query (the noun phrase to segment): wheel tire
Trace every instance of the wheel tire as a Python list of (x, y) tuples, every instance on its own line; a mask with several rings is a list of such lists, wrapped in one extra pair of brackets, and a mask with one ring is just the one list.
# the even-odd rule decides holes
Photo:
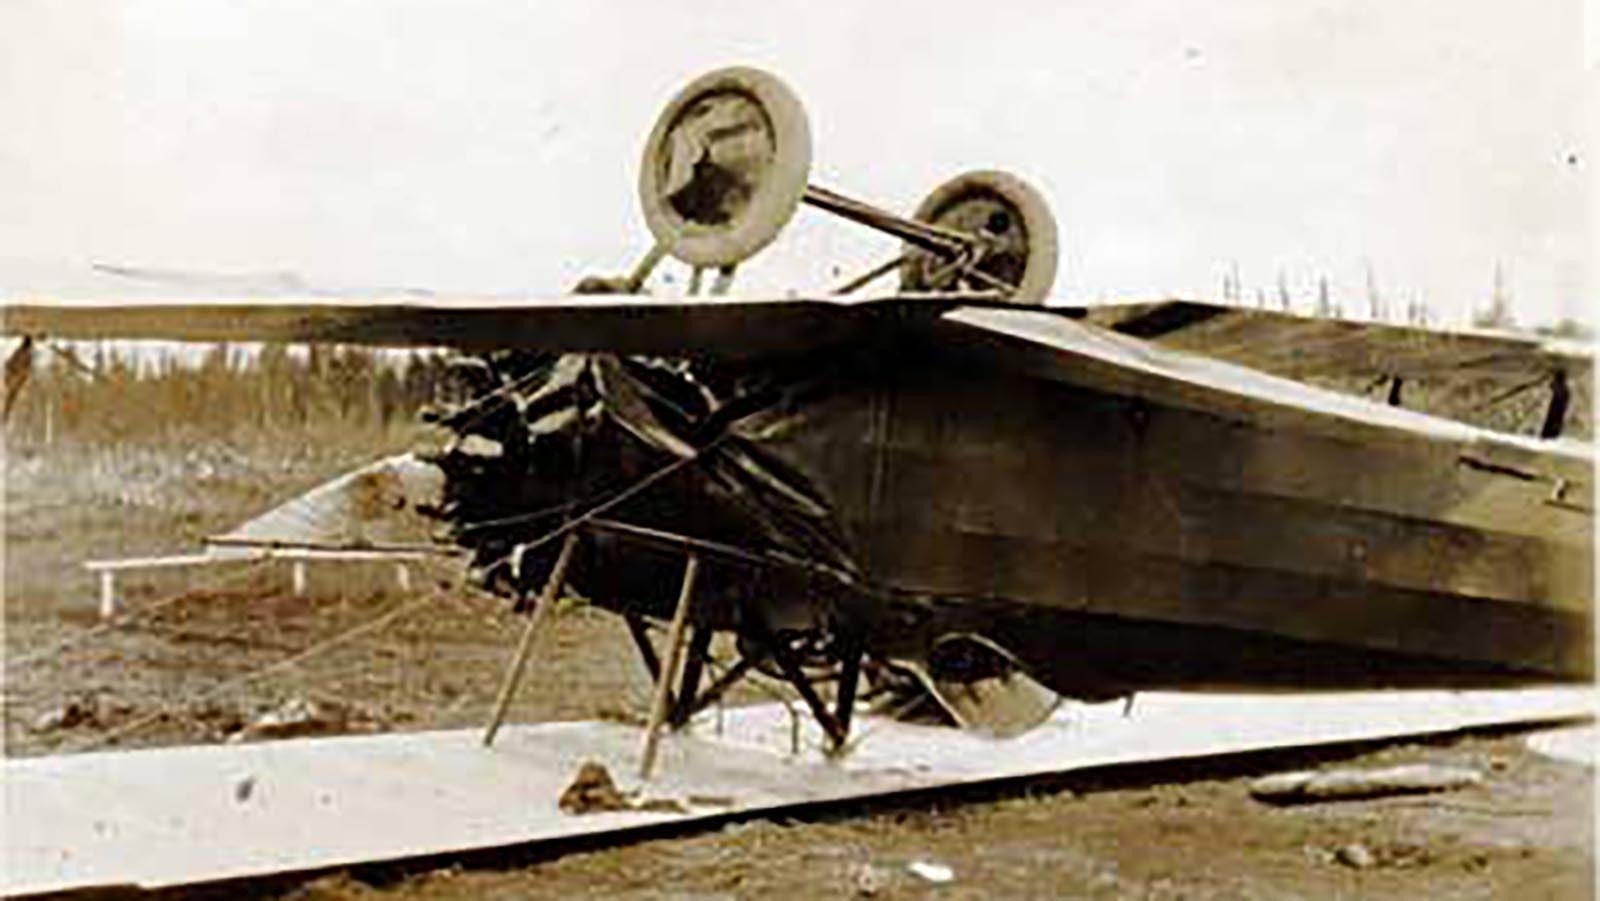
[[(960, 220), (1001, 210), (1009, 217), (1002, 229), (1017, 228), (1021, 233), (1010, 240), (1010, 252), (979, 265), (979, 269), (1005, 278), (1018, 288), (1006, 300), (1021, 304), (1043, 304), (1053, 287), (1059, 258), (1058, 236), (1055, 220), (1041, 194), (1023, 180), (1003, 172), (986, 170), (964, 173), (938, 186), (920, 205), (914, 215), (915, 220), (970, 232), (976, 230)], [(940, 262), (933, 254), (908, 245), (905, 249), (907, 261), (901, 268), (901, 290), (916, 293), (951, 289), (948, 285), (932, 285), (929, 278)]]
[[(767, 72), (746, 67), (731, 67), (707, 73), (683, 88), (665, 107), (646, 142), (638, 187), (648, 228), (675, 258), (698, 267), (727, 267), (747, 259), (770, 243), (793, 216), (806, 190), (811, 156), (810, 128), (802, 105), (785, 83)], [(700, 121), (719, 115), (727, 133), (713, 144), (707, 133), (712, 127)], [(735, 155), (731, 168), (711, 160), (720, 147)]]

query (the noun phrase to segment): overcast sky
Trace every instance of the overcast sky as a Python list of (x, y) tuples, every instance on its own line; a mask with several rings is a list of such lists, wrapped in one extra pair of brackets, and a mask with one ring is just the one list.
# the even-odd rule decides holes
[[(1580, 314), (1595, 298), (1585, 266), (1596, 74), (1586, 73), (1582, 0), (1302, 0), (1241, 0), (1224, 4), (1145, 0), (1043, 0), (1011, 3), (605, 2), (239, 0), (0, 0), (0, 291), (72, 293), (105, 283), (78, 279), (92, 262), (225, 274), (292, 272), (316, 285), (477, 293), (561, 293), (584, 273), (624, 271), (648, 244), (634, 189), (642, 142), (660, 105), (699, 71), (739, 62), (768, 68), (792, 84), (811, 114), (814, 181), (907, 212), (938, 182), (967, 168), (1011, 169), (1042, 188), (1058, 216), (1065, 254), (1055, 293), (1064, 300), (1217, 295), (1223, 273), (1236, 261), (1247, 293), (1274, 288), (1280, 268), (1305, 305), (1324, 273), (1347, 311), (1364, 312), (1368, 262), (1392, 307), (1421, 296), (1448, 320), (1487, 302), (1497, 260), (1523, 322)], [(893, 242), (805, 209), (778, 244), (740, 271), (743, 291), (819, 288), (894, 251)]]

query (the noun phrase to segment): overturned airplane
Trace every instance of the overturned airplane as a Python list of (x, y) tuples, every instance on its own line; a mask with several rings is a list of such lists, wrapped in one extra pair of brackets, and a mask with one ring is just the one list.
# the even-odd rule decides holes
[[(471, 399), (433, 414), (454, 440), (428, 459), (445, 477), (434, 511), (495, 590), (548, 603), (564, 585), (626, 617), (659, 687), (656, 719), (681, 725), (754, 667), (790, 681), (837, 747), (847, 742), (859, 685), (927, 690), (939, 713), (961, 725), (1011, 735), (1046, 717), (1054, 696), (1101, 700), (1153, 688), (1480, 685), (1592, 677), (1593, 446), (1572, 433), (1567, 386), (1592, 380), (1592, 352), (1502, 335), (1435, 336), (1418, 329), (1339, 323), (1190, 303), (1091, 307), (1044, 306), (1056, 269), (1056, 228), (1042, 199), (1019, 178), (974, 172), (939, 187), (910, 219), (805, 183), (811, 148), (803, 110), (778, 79), (751, 69), (726, 69), (694, 81), (670, 103), (647, 143), (640, 192), (656, 245), (627, 277), (586, 279), (576, 297), (520, 302), (238, 302), (119, 305), (8, 304), (4, 333), (71, 338), (316, 341), (461, 348)], [(1178, 347), (1204, 328), (1255, 330), (1229, 346), (1290, 371), (1349, 364), (1394, 380), (1484, 364), (1557, 384), (1537, 437), (1493, 431), (1393, 403), (1375, 402)], [(824, 297), (784, 300), (725, 299), (739, 263), (770, 243), (802, 202), (897, 236), (906, 252)], [(710, 296), (666, 300), (636, 294), (665, 255), (715, 274)], [(737, 634), (739, 659), (715, 675), (709, 650), (717, 630)], [(901, 291), (865, 301), (847, 295), (894, 273)], [(664, 660), (646, 633), (649, 621), (671, 623)]]

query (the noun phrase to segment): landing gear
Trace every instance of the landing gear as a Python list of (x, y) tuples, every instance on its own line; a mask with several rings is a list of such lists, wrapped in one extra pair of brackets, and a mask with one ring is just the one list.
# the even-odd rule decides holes
[(792, 217), (804, 194), (811, 158), (809, 123), (797, 96), (780, 80), (758, 69), (736, 67), (713, 71), (694, 80), (669, 101), (647, 139), (640, 172), (639, 192), (646, 223), (655, 238), (671, 255), (696, 268), (733, 267), (769, 245)]
[(1058, 259), (1056, 225), (1041, 194), (1020, 179), (1002, 172), (982, 171), (963, 174), (939, 186), (923, 202), (914, 216), (919, 221), (979, 238), (953, 261), (908, 244), (901, 270), (901, 287), (905, 292), (1000, 290), (1015, 303), (1043, 303), (1053, 285)]
[[(1015, 656), (984, 636), (965, 632), (949, 632), (934, 638), (917, 660), (869, 658), (860, 625), (824, 622), (799, 628), (776, 628), (766, 619), (771, 607), (746, 601), (744, 591), (728, 592), (729, 582), (704, 588), (707, 570), (781, 566), (748, 551), (715, 542), (593, 518), (569, 529), (508, 671), (483, 743), (492, 744), (540, 631), (563, 588), (570, 562), (584, 535), (598, 530), (683, 554), (682, 581), (662, 643), (654, 641), (642, 609), (624, 607), (620, 610), (654, 687), (640, 757), (640, 779), (652, 776), (662, 731), (680, 729), (754, 671), (788, 683), (824, 734), (828, 753), (840, 753), (849, 746), (853, 715), (864, 674), (871, 672), (875, 691), (883, 689), (909, 703), (928, 703), (953, 725), (999, 738), (1022, 734), (1048, 719), (1063, 699), (1028, 676)], [(735, 633), (738, 658), (706, 684), (706, 673), (720, 669), (713, 659), (713, 640), (718, 628)]]
[[(796, 691), (826, 735), (830, 753), (846, 748), (866, 647), (847, 630), (771, 628), (754, 605), (701, 589), (706, 570), (719, 566), (746, 568), (773, 564), (748, 551), (709, 541), (592, 518), (567, 529), (561, 549), (506, 673), (495, 709), (484, 735), (484, 745), (491, 745), (510, 705), (540, 633), (564, 587), (570, 563), (584, 536), (596, 530), (682, 553), (685, 561), (679, 593), (661, 647), (651, 639), (649, 622), (638, 608), (620, 610), (654, 688), (640, 758), (640, 778), (651, 777), (663, 729), (680, 729), (755, 670), (783, 679)], [(713, 668), (712, 645), (718, 627), (737, 633), (739, 658), (706, 685), (706, 673)], [(831, 702), (823, 697), (828, 683), (834, 683)]]
[[(696, 715), (721, 699), (729, 689), (754, 671), (785, 682), (794, 689), (826, 736), (830, 753), (842, 750), (848, 742), (865, 656), (864, 648), (857, 642), (838, 640), (829, 634), (813, 631), (779, 633), (754, 623), (739, 633), (737, 660), (708, 685), (700, 687), (711, 664), (710, 647), (713, 629), (697, 625), (665, 724), (675, 730), (684, 727)], [(641, 657), (659, 687), (670, 679), (670, 672), (656, 664), (657, 654), (641, 619), (630, 619)], [(829, 684), (833, 685), (831, 702), (823, 696)]]
[(668, 254), (694, 267), (691, 293), (696, 293), (703, 269), (718, 270), (712, 294), (727, 292), (737, 266), (773, 241), (802, 203), (902, 239), (905, 253), (841, 285), (834, 293), (844, 295), (899, 270), (902, 291), (974, 294), (1026, 304), (1042, 303), (1053, 284), (1058, 259), (1056, 225), (1040, 193), (1013, 175), (989, 171), (966, 173), (938, 187), (910, 219), (807, 182), (812, 150), (808, 121), (799, 100), (781, 80), (760, 70), (737, 67), (713, 71), (691, 82), (668, 102), (645, 144), (639, 186), (643, 214), (656, 243), (627, 279), (585, 280), (585, 291), (603, 291), (618, 287), (637, 292), (659, 259)]

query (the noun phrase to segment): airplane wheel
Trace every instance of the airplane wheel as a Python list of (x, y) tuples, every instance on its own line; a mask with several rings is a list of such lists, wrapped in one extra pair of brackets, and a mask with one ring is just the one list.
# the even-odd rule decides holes
[(772, 241), (792, 217), (805, 192), (811, 155), (810, 131), (805, 113), (795, 94), (778, 78), (754, 68), (734, 67), (714, 71), (694, 80), (674, 97), (658, 119), (646, 143), (639, 185), (644, 214), (650, 231), (678, 259), (699, 267), (727, 267), (748, 258)]
[[(1017, 177), (999, 171), (977, 171), (961, 175), (940, 185), (923, 202), (913, 216), (917, 220), (973, 235), (983, 235), (992, 243), (977, 269), (1017, 287), (1006, 299), (1017, 303), (1042, 304), (1048, 297), (1055, 279), (1059, 252), (1056, 224), (1044, 199), (1035, 189)], [(986, 289), (991, 286), (958, 271), (940, 272), (946, 265), (937, 255), (908, 246), (901, 272), (901, 289), (910, 292)]]

